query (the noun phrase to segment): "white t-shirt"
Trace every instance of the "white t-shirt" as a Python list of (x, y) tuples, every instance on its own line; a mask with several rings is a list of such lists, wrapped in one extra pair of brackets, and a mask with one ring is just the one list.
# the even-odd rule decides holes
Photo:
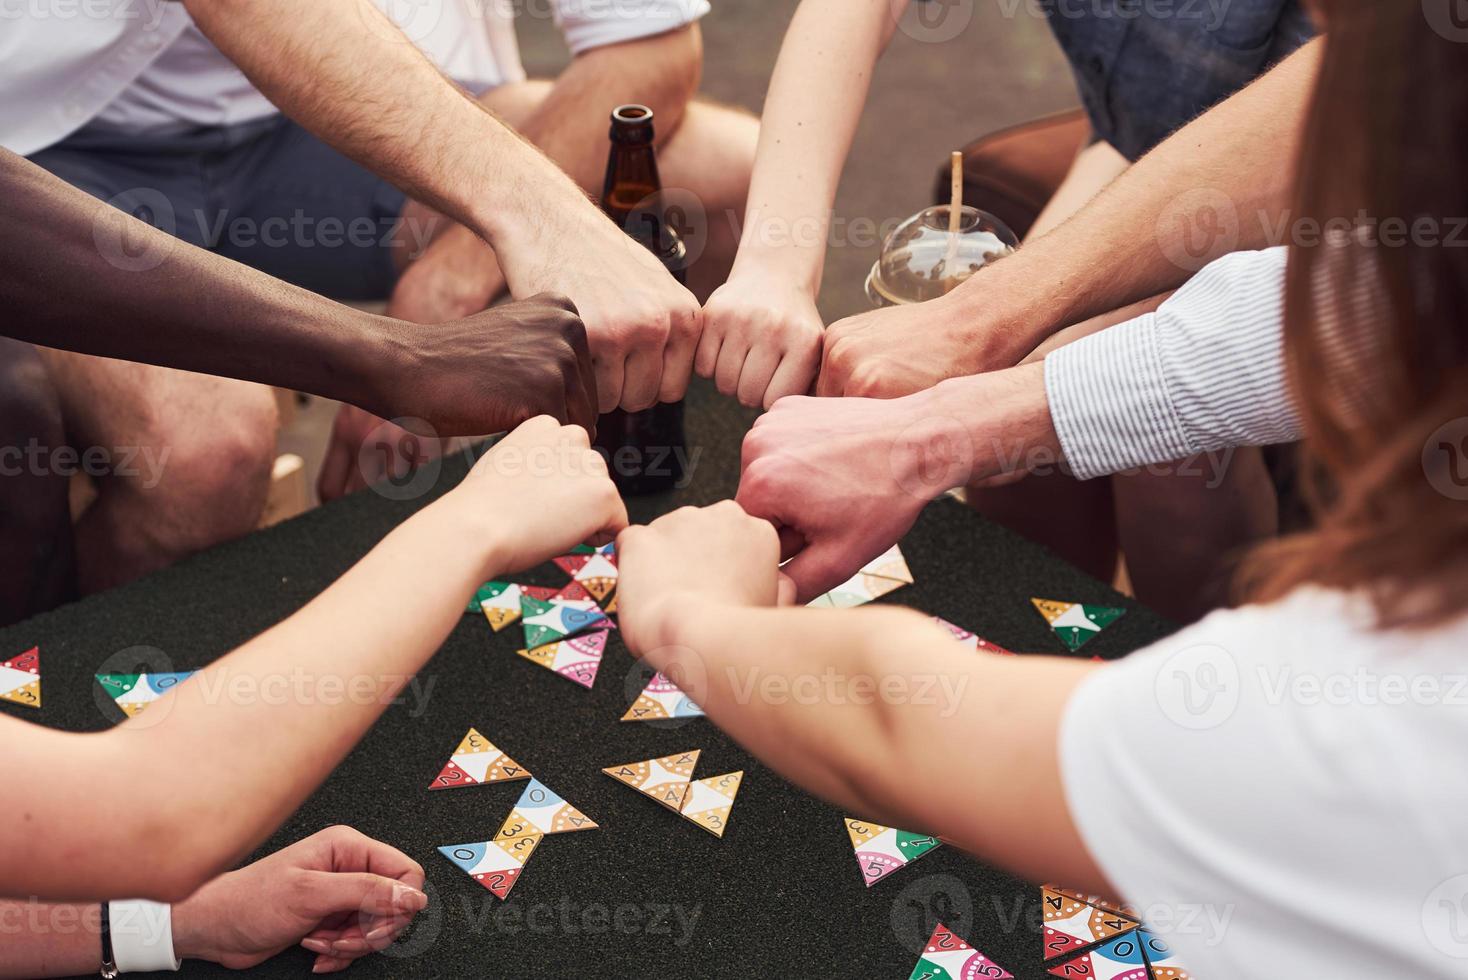
[(1069, 807), (1088, 849), (1109, 880), (1172, 947), (1185, 967), (1202, 980), (1292, 977), (1328, 980), (1468, 978), (1468, 617), (1428, 632), (1373, 631), (1365, 601), (1309, 587), (1271, 605), (1223, 611), (1086, 679), (1067, 706), (1060, 737), (1060, 758)]
[[(194, 25), (181, 3), (143, 3), (138, 0), (100, 0), (105, 16), (72, 16), (26, 4), (9, 12), (0, 0), (0, 146), (26, 156), (51, 145), (95, 119), (123, 132), (149, 133), (248, 122), (278, 111)], [(475, 94), (525, 77), (514, 32), (515, 3), (510, 0), (374, 0), (446, 75)], [(696, 21), (710, 11), (708, 0), (551, 0), (527, 6), (527, 16), (549, 9), (574, 55), (599, 47), (663, 33)]]

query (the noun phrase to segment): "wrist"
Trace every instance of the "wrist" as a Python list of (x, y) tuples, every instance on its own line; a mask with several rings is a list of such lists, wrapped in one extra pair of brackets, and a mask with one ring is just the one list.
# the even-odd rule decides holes
[(750, 280), (765, 284), (774, 283), (785, 289), (809, 299), (814, 304), (819, 291), (822, 274), (820, 258), (810, 259), (804, 250), (792, 247), (778, 248), (747, 244), (740, 247), (728, 278), (729, 282)]
[(210, 939), (217, 925), (217, 918), (210, 907), (210, 900), (215, 882), (210, 882), (187, 899), (174, 905), (172, 911), (173, 933), (175, 955), (180, 959), (196, 959), (214, 961)]
[(1016, 472), (1028, 472), (1040, 466), (1060, 463), (1058, 438), (1052, 424), (1044, 384), (1043, 361), (1005, 370), (944, 381), (923, 394), (930, 398), (929, 411), (955, 420), (962, 433), (958, 441), (964, 448), (967, 479), (970, 483)]
[(405, 332), (412, 329), (405, 322), (389, 317), (355, 311), (359, 318), (354, 340), (338, 359), (344, 366), (344, 390), (336, 397), (382, 418), (390, 419), (414, 414), (413, 407), (402, 403), (397, 393), (403, 390), (402, 379), (422, 376), (415, 372), (417, 365), (416, 349)]

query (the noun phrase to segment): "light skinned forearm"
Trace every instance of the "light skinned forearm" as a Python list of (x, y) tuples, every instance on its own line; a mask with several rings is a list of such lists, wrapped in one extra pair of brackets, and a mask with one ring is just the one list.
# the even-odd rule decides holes
[(1065, 223), (991, 266), (939, 302), (956, 322), (973, 323), (973, 343), (985, 351), (985, 364), (1017, 363), (1056, 330), (1177, 287), (1210, 260), (1226, 252), (1272, 245), (1290, 206), (1301, 129), (1317, 75), (1323, 38), (1314, 40), (1246, 88), (1187, 125), (1142, 158)]
[(610, 112), (617, 104), (636, 103), (653, 108), (659, 145), (665, 143), (676, 131), (701, 82), (702, 44), (700, 29), (696, 24), (658, 35), (592, 49), (576, 57), (556, 81), (538, 110), (519, 128), (523, 136), (538, 147), (584, 188), (599, 189), (605, 173)]
[(1051, 417), (1044, 379), (1044, 362), (1035, 362), (996, 372), (948, 380), (908, 397), (914, 400), (917, 419), (940, 420), (941, 424), (925, 429), (932, 434), (925, 465), (943, 464), (950, 475), (947, 485), (932, 484), (928, 487), (935, 496), (957, 487), (992, 478), (1025, 473), (1062, 463), (1060, 442)]
[[(58, 780), (24, 804), (23, 822), (57, 829), (21, 854), (0, 852), (0, 878), (11, 892), (75, 901), (122, 894), (175, 902), (246, 855), (320, 784), (435, 651), (462, 614), (463, 599), (496, 568), (495, 531), (481, 508), (463, 503), (456, 489), (399, 526), (342, 578), (295, 615), (192, 676), (143, 713), (106, 733), (87, 735), (48, 733), (14, 741), (7, 768), (16, 773), (54, 771), (59, 759), (88, 759), (86, 779)], [(89, 849), (86, 876), (75, 873), (77, 851), (103, 840), (117, 843)], [(136, 759), (168, 760), (140, 778)]]
[(100, 904), (58, 904), (22, 901), (0, 900), (0, 978), (22, 980), (96, 974), (101, 967)]
[(895, 31), (900, 6), (891, 0), (802, 0), (787, 31), (767, 95), (735, 274), (750, 268), (779, 271), (815, 296), (821, 282), (836, 189), (868, 94), (874, 67)]
[(591, 207), (574, 183), (539, 152), (443, 75), (370, 0), (320, 0), (306, 5), (289, 0), (183, 0), (198, 27), (281, 110), (330, 145), (387, 179), (415, 199), (456, 218), (497, 248), (538, 212), (563, 207)]
[(0, 148), (0, 267), (0, 306), (8, 311), (2, 330), (7, 336), (44, 346), (272, 384), (359, 404), (375, 398), (370, 379), (377, 370), (401, 367), (382, 318), (361, 313), (178, 240), (70, 186), (22, 158)]
[(679, 599), (658, 644), (644, 653), (650, 665), (677, 679), (690, 679), (694, 697), (716, 725), (785, 777), (854, 815), (912, 831), (933, 833), (993, 863), (1039, 881), (1057, 877), (1086, 887), (1102, 883), (1078, 838), (1065, 807), (1056, 752), (1060, 716), (1071, 691), (1092, 668), (1091, 664), (1041, 657), (1010, 658), (978, 653), (957, 645), (945, 631), (913, 611), (875, 607), (859, 610), (736, 608), (712, 601)]

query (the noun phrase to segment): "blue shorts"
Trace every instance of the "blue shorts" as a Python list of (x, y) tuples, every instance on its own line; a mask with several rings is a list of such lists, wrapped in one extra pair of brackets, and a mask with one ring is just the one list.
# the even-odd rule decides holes
[(402, 192), (325, 144), (282, 115), (230, 127), (202, 128), (171, 135), (133, 135), (90, 126), (29, 157), (32, 161), (72, 185), (149, 222), (180, 239), (330, 297), (345, 300), (373, 300), (387, 298), (396, 280), (396, 265), (390, 244), (406, 199)]
[(1314, 28), (1298, 0), (1041, 0), (1054, 33), (1067, 56), (1095, 133), (1132, 161), (1211, 107), (1250, 83), (1267, 69), (1314, 36)]

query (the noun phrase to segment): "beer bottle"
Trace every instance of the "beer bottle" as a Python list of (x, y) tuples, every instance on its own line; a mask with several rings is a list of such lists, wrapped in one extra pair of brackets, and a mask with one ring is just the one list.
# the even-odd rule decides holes
[[(655, 254), (678, 282), (686, 284), (686, 246), (676, 230), (668, 226), (662, 211), (661, 188), (654, 148), (653, 111), (643, 105), (622, 105), (611, 112), (611, 149), (606, 173), (602, 205), (605, 212), (631, 236)], [(645, 411), (633, 413), (616, 410), (600, 417), (595, 446), (606, 455), (613, 481), (624, 495), (639, 495), (671, 490), (684, 476), (685, 447), (682, 403), (660, 403)]]

